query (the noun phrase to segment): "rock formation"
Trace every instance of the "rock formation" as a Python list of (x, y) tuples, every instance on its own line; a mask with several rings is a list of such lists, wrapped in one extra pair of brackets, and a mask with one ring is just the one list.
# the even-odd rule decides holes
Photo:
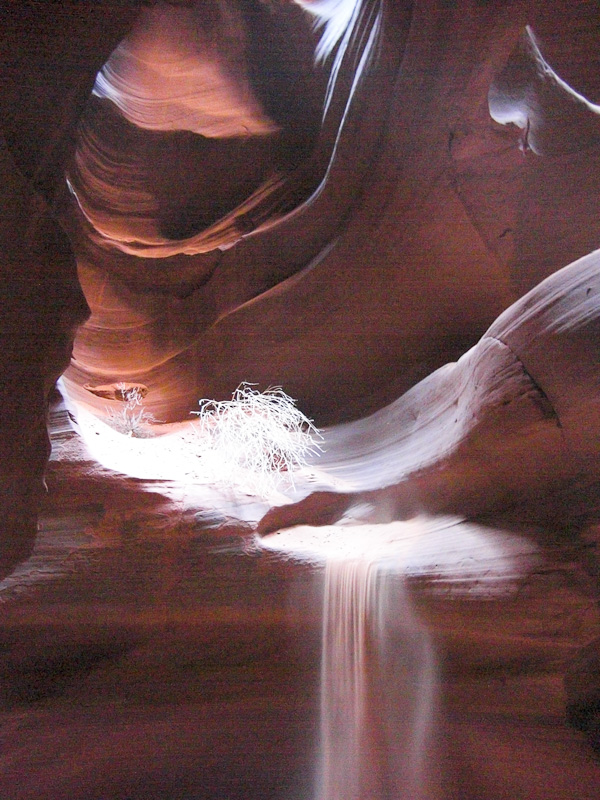
[[(503, 1), (277, 0), (14, 2), (0, 2), (0, 172), (4, 181), (0, 214), (0, 354), (0, 571), (4, 576), (31, 553), (49, 448), (45, 421), (49, 397), (60, 374), (72, 400), (101, 417), (124, 401), (131, 386), (144, 395), (144, 406), (161, 424), (186, 421), (200, 397), (227, 398), (241, 381), (282, 386), (319, 425), (332, 425), (325, 461), (345, 476), (351, 489), (271, 511), (262, 526), (329, 521), (365, 499), (385, 518), (422, 511), (529, 518), (588, 535), (598, 525), (599, 428), (598, 275), (600, 162), (600, 83), (597, 0)], [(585, 714), (593, 702), (573, 677), (573, 721), (597, 733), (597, 717)]]

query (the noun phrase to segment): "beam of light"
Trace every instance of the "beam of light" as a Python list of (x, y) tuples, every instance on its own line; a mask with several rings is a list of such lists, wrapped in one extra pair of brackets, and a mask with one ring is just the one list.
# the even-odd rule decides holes
[(502, 530), (490, 528), (454, 517), (429, 517), (423, 516), (406, 521), (396, 521), (380, 524), (356, 524), (349, 520), (342, 520), (334, 525), (318, 527), (299, 526), (268, 535), (260, 539), (261, 546), (287, 555), (291, 558), (318, 563), (364, 559), (392, 565), (406, 576), (427, 578), (434, 587), (473, 594), (494, 594), (509, 591), (525, 576), (537, 561), (536, 548), (530, 541)]
[(299, 560), (324, 564), (320, 703), (321, 729), (316, 791), (316, 800), (368, 800), (390, 798), (397, 800), (422, 800), (438, 795), (426, 764), (436, 760), (434, 738), (437, 697), (437, 667), (431, 637), (414, 612), (403, 578), (421, 576), (487, 597), (507, 591), (534, 562), (536, 550), (518, 537), (453, 518), (422, 518), (376, 525), (354, 524), (349, 519), (328, 527), (299, 526), (263, 537), (262, 546)]
[(437, 673), (431, 637), (414, 612), (403, 583), (384, 563), (365, 559), (327, 561), (323, 590), (321, 686), (321, 734), (316, 800), (424, 800), (432, 797), (427, 764), (436, 760), (433, 736), (437, 695)]
[[(298, 464), (292, 475), (281, 474), (257, 474), (251, 465), (249, 469), (239, 458), (239, 446), (234, 447), (233, 458), (219, 452), (224, 439), (217, 438), (214, 442), (206, 442), (198, 425), (192, 422), (144, 426), (137, 435), (127, 435), (108, 424), (70, 396), (62, 378), (58, 385), (89, 457), (103, 467), (115, 473), (138, 479), (143, 482), (140, 486), (178, 500), (191, 507), (219, 509), (227, 516), (246, 522), (256, 522), (273, 506), (301, 499), (317, 488), (343, 490), (343, 483), (322, 473), (315, 466)], [(255, 427), (255, 435), (262, 435)], [(229, 438), (234, 434), (228, 429)]]

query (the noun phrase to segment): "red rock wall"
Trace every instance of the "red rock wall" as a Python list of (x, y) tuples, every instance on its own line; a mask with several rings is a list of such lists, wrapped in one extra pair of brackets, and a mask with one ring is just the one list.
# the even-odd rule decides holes
[[(360, 3), (352, 7), (351, 36), (314, 67), (312, 58), (320, 36), (298, 5), (283, 2), (270, 5), (244, 4), (235, 10), (235, 29), (246, 45), (228, 62), (227, 24), (212, 18), (221, 48), (200, 52), (196, 65), (221, 75), (207, 102), (233, 94), (242, 80), (253, 88), (252, 112), (273, 122), (243, 138), (138, 128), (105, 99), (89, 98), (96, 73), (132, 26), (145, 42), (152, 34), (152, 9), (140, 13), (136, 3), (3, 3), (2, 130), (8, 147), (2, 237), (5, 294), (2, 300), (6, 365), (3, 369), (5, 497), (19, 496), (21, 509), (40, 480), (45, 448), (42, 419), (49, 386), (64, 367), (73, 330), (86, 314), (64, 237), (48, 218), (41, 195), (69, 233), (91, 317), (78, 333), (67, 383), (74, 395), (102, 414), (106, 402), (85, 388), (122, 381), (144, 383), (148, 410), (163, 421), (186, 419), (200, 396), (227, 397), (240, 381), (282, 385), (319, 423), (359, 416), (398, 396), (435, 368), (463, 354), (510, 303), (539, 280), (598, 246), (598, 113), (597, 48), (589, 47), (596, 34), (598, 3), (473, 2)], [(24, 385), (33, 405), (36, 413), (17, 401)], [(64, 187), (68, 173), (81, 206)], [(187, 4), (173, 4), (176, 14), (190, 14)], [(36, 433), (25, 432), (23, 420), (32, 418)]]

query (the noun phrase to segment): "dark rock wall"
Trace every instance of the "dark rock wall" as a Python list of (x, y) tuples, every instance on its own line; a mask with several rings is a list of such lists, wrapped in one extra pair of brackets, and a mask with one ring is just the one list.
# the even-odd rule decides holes
[(29, 553), (35, 532), (36, 505), (49, 448), (46, 424), (47, 399), (55, 381), (68, 365), (76, 327), (88, 316), (88, 307), (79, 287), (72, 247), (57, 220), (53, 205), (62, 188), (66, 162), (72, 151), (77, 120), (89, 93), (97, 69), (127, 30), (135, 14), (134, 3), (68, 3), (7, 2), (0, 5), (1, 54), (0, 73), (0, 171), (3, 179), (0, 200), (0, 334), (0, 404), (2, 419), (0, 438), (0, 504), (2, 520), (0, 571), (4, 571)]

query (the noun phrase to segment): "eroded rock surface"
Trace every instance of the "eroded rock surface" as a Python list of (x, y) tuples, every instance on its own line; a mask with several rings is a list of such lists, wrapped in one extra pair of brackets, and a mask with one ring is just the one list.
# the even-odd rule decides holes
[[(566, 3), (467, 4), (463, 9), (426, 1), (400, 6), (377, 0), (338, 3), (152, 4), (140, 11), (135, 4), (65, 4), (58, 17), (29, 3), (5, 6), (4, 133), (18, 170), (55, 206), (70, 237), (91, 317), (78, 333), (67, 383), (75, 397), (103, 416), (107, 403), (84, 387), (126, 382), (146, 385), (148, 411), (164, 422), (186, 419), (200, 396), (225, 397), (242, 381), (283, 385), (318, 422), (338, 421), (374, 410), (409, 388), (433, 369), (465, 353), (503, 309), (527, 288), (597, 246), (598, 116), (595, 50), (588, 48), (597, 6), (591, 1), (576, 13)], [(48, 338), (71, 337), (69, 325), (52, 321)]]
[[(348, 486), (269, 513), (262, 527), (329, 522), (366, 507), (377, 522), (425, 511), (498, 518), (517, 528), (534, 519), (541, 542), (556, 542), (566, 587), (554, 576), (531, 601), (506, 608), (501, 636), (487, 605), (469, 636), (454, 603), (432, 610), (431, 626), (444, 647), (450, 717), (445, 731), (461, 759), (449, 769), (447, 797), (570, 797), (576, 784), (582, 799), (597, 794), (597, 767), (577, 735), (564, 727), (560, 677), (566, 660), (598, 630), (591, 609), (598, 589), (572, 590), (569, 546), (599, 522), (598, 275), (600, 160), (598, 2), (329, 0), (197, 2), (0, 2), (0, 278), (0, 574), (9, 573), (33, 551), (39, 495), (49, 450), (45, 424), (48, 398), (61, 371), (72, 398), (102, 418), (139, 386), (148, 412), (164, 423), (186, 420), (200, 397), (227, 398), (241, 381), (282, 385), (319, 424), (349, 423), (330, 429), (323, 463)], [(56, 775), (54, 759), (64, 768), (54, 796), (90, 798), (90, 785), (104, 797), (192, 790), (200, 763), (207, 791), (247, 797), (249, 776), (260, 797), (275, 796), (287, 762), (261, 774), (257, 742), (272, 725), (287, 687), (286, 669), (274, 668), (270, 689), (241, 701), (279, 654), (281, 592), (270, 599), (250, 577), (239, 598), (261, 601), (232, 612), (227, 599), (238, 589), (215, 554), (194, 551), (196, 524), (158, 494), (149, 501), (134, 480), (124, 490), (114, 474), (95, 481), (82, 465), (66, 468), (51, 500), (62, 504), (26, 571), (25, 590), (3, 618), (7, 716), (15, 737), (3, 786), (17, 797), (46, 790)], [(571, 720), (597, 740), (597, 645), (587, 646), (566, 682)], [(177, 706), (176, 716), (162, 705), (132, 726), (137, 700), (155, 702), (157, 687)], [(27, 763), (27, 783), (10, 767), (31, 751), (33, 730), (47, 760)], [(209, 599), (195, 569), (223, 577), (222, 602)], [(156, 772), (139, 786), (139, 767), (156, 758), (155, 730), (163, 731)], [(298, 764), (308, 766), (306, 739), (282, 739)], [(41, 588), (36, 578), (58, 560), (66, 568)], [(199, 722), (217, 735), (217, 745), (198, 743)], [(203, 652), (181, 666), (177, 658), (192, 642)], [(507, 719), (516, 706), (533, 711), (526, 724)], [(173, 766), (181, 731), (193, 743)], [(215, 697), (225, 684), (231, 688), (225, 715)], [(229, 785), (221, 775), (229, 757), (238, 769)], [(481, 693), (465, 712), (465, 692), (476, 683)], [(247, 626), (266, 644), (258, 660)], [(272, 602), (261, 634), (257, 605)], [(262, 724), (239, 731), (240, 712)], [(533, 645), (527, 619), (541, 619)], [(82, 776), (79, 762), (85, 747), (90, 771)], [(225, 658), (228, 671), (222, 681), (213, 671)], [(232, 630), (244, 658), (228, 649)], [(72, 707), (89, 710), (72, 726)], [(311, 699), (300, 691), (299, 706), (310, 711)], [(212, 699), (199, 708), (197, 691)], [(113, 755), (122, 768), (105, 770)], [(236, 747), (224, 740), (238, 731)]]

